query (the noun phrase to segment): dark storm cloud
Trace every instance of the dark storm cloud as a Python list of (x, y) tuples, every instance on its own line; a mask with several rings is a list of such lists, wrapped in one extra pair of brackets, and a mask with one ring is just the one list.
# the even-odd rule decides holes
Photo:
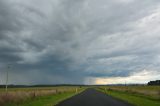
[(160, 58), (159, 53), (160, 41), (159, 30), (159, 21), (160, 14), (157, 13), (160, 9), (160, 2), (157, 0), (152, 1), (148, 0), (145, 1), (133, 0), (79, 0), (23, 0), (23, 1), (17, 0), (0, 0), (0, 70), (4, 80), (4, 76), (7, 64), (12, 64), (13, 69), (11, 71), (11, 83), (23, 84), (50, 83), (86, 83), (89, 78), (112, 77), (128, 77), (131, 73), (140, 71), (144, 69), (159, 71), (160, 67), (157, 65), (160, 61), (158, 59)]

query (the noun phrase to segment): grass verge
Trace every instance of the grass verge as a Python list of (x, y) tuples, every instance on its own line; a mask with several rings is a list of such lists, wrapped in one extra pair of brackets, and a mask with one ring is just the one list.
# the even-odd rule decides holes
[(99, 90), (105, 93), (106, 93), (111, 96), (125, 101), (129, 103), (134, 105), (135, 106), (160, 106), (160, 101), (156, 100), (149, 99), (142, 97), (140, 96), (142, 95), (135, 94), (137, 95), (133, 94), (129, 94), (131, 93), (117, 91), (109, 90), (105, 91), (104, 89), (97, 89)]
[[(10, 103), (9, 103), (4, 106), (53, 106), (64, 100), (73, 96), (77, 94), (78, 94), (78, 93), (72, 92), (67, 92), (63, 93), (51, 95), (38, 97), (34, 99), (29, 99), (25, 101), (18, 104)], [(82, 89), (79, 93), (82, 92), (83, 91)]]

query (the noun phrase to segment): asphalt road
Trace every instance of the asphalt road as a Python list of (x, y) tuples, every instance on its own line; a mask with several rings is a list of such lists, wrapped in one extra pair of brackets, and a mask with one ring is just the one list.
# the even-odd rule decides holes
[(103, 93), (95, 90), (93, 89), (88, 89), (83, 92), (64, 101), (58, 104), (57, 106), (131, 106), (131, 105), (125, 102), (111, 97), (106, 95), (106, 94)]

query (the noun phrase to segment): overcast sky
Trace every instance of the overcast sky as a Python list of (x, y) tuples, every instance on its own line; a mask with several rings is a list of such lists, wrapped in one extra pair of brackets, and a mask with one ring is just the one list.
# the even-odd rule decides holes
[(9, 83), (16, 84), (94, 84), (101, 84), (124, 83), (125, 81), (128, 83), (145, 83), (151, 80), (155, 80), (160, 78), (160, 0), (0, 0), (0, 84), (5, 84), (7, 65), (11, 63), (11, 68), (9, 71)]

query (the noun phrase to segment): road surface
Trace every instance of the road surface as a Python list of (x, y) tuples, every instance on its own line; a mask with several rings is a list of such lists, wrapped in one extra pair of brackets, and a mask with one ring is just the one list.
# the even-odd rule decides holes
[(101, 92), (97, 91), (93, 89), (88, 89), (83, 92), (64, 101), (58, 104), (57, 106), (131, 106), (131, 105), (123, 101), (117, 99), (111, 98), (113, 97), (108, 96), (105, 94)]

